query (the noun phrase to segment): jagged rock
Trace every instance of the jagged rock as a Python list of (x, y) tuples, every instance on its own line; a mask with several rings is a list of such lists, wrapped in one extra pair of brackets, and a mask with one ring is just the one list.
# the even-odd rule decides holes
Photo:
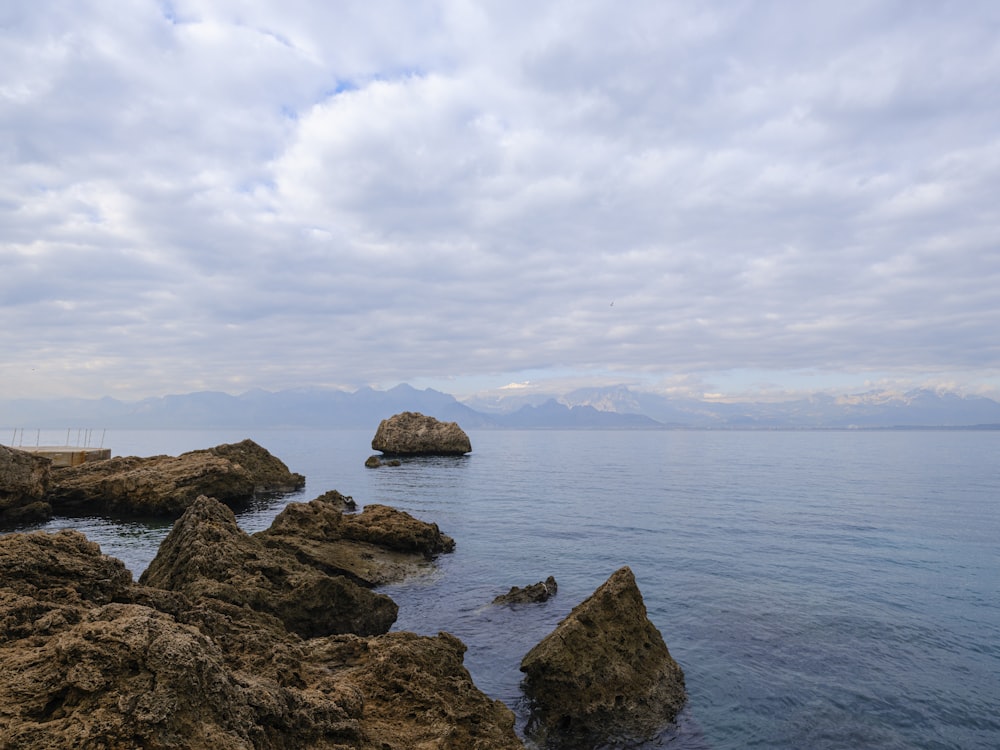
[(403, 412), (381, 421), (371, 444), (371, 448), (390, 456), (463, 455), (472, 451), (468, 435), (454, 422), (442, 422), (434, 418), (415, 412)]
[(363, 726), (372, 749), (408, 750), (412, 748), (439, 748), (443, 750), (523, 750), (524, 746), (514, 734), (514, 715), (502, 702), (488, 698), (477, 689), (462, 662), (466, 646), (457, 638), (443, 631), (433, 638), (402, 632), (395, 632), (374, 638), (363, 639), (343, 636), (316, 641), (309, 663), (345, 665), (345, 677), (356, 684), (365, 697)]
[(300, 561), (333, 575), (344, 575), (363, 586), (373, 587), (400, 580), (430, 569), (430, 560), (434, 555), (454, 550), (454, 540), (440, 532), (436, 524), (422, 522), (402, 511), (379, 505), (369, 505), (359, 514), (344, 514), (345, 498), (334, 490), (307, 503), (289, 503), (266, 530), (253, 535), (267, 546), (285, 549)]
[[(224, 750), (376, 750), (414, 748), (501, 750), (524, 748), (513, 731), (513, 713), (477, 690), (462, 662), (464, 646), (452, 636), (425, 637), (403, 632), (377, 636), (340, 635), (302, 640), (271, 615), (213, 598), (190, 599), (183, 593), (134, 584), (127, 568), (76, 531), (10, 535), (0, 537), (0, 748), (50, 750), (65, 748), (220, 748)], [(229, 521), (221, 511), (204, 517), (226, 545)], [(192, 555), (190, 564), (211, 563), (205, 556)]]
[(184, 456), (207, 453), (230, 460), (234, 464), (240, 466), (251, 474), (257, 491), (266, 492), (292, 492), (305, 486), (305, 477), (298, 473), (291, 472), (286, 464), (252, 440), (247, 439), (235, 444), (223, 444), (212, 448), (185, 453)]
[(440, 532), (437, 524), (419, 521), (403, 511), (388, 506), (377, 504), (370, 504), (365, 506), (359, 515), (344, 516), (343, 538), (369, 543), (404, 552), (418, 553), (429, 557), (441, 553), (452, 552), (456, 545), (452, 538)]
[(529, 733), (543, 740), (547, 747), (582, 748), (600, 746), (610, 741), (642, 740), (653, 736), (675, 718), (686, 700), (683, 672), (671, 656), (658, 630), (648, 619), (645, 606), (631, 570), (624, 566), (575, 609), (544, 639), (523, 658), (520, 669), (526, 676), (522, 688), (532, 703)]
[[(233, 668), (228, 654), (197, 626), (177, 621), (183, 615), (196, 622), (202, 619), (183, 596), (136, 586), (122, 562), (101, 554), (99, 547), (75, 531), (55, 533), (12, 534), (0, 538), (0, 747), (53, 750), (70, 747), (219, 748), (223, 749), (317, 747), (343, 750), (364, 747), (360, 724), (363, 700), (355, 688), (347, 684), (329, 684), (326, 690), (306, 690)], [(293, 636), (270, 630), (272, 644), (291, 640)], [(169, 613), (141, 604), (137, 600), (166, 604)]]
[(257, 491), (285, 491), (304, 486), (304, 477), (289, 471), (282, 462), (248, 439), (241, 443), (185, 453), (179, 456), (119, 457), (60, 470), (53, 475), (52, 485), (46, 497), (56, 511), (82, 508), (121, 513), (177, 517), (200, 495), (210, 496), (235, 507), (248, 503)]
[(43, 521), (51, 517), (51, 505), (44, 499), (50, 481), (51, 463), (49, 459), (16, 449), (0, 446), (0, 526)]
[(545, 602), (557, 593), (557, 583), (553, 576), (549, 576), (545, 581), (530, 585), (522, 588), (514, 586), (505, 594), (496, 597), (492, 603), (496, 605), (504, 605)]
[[(317, 497), (315, 501), (328, 505), (342, 512), (353, 512), (357, 510), (357, 502), (350, 496), (346, 496), (335, 490), (330, 490)], [(301, 505), (298, 503), (293, 503), (290, 505)]]
[(288, 690), (275, 683), (245, 676), (228, 668), (219, 647), (200, 632), (148, 607), (111, 603), (87, 613), (80, 622), (38, 643), (21, 643), (19, 648), (4, 647), (2, 657), (6, 679), (0, 679), (0, 743), (3, 747), (44, 748), (90, 747), (209, 748), (293, 747), (282, 735), (286, 729), (298, 729), (303, 740), (326, 740), (322, 747), (356, 748), (362, 743), (359, 725), (361, 702)]
[(201, 496), (185, 512), (162, 543), (156, 556), (139, 579), (141, 584), (180, 592), (193, 599), (211, 598), (271, 615), (282, 621), (287, 629), (303, 637), (312, 637), (337, 633), (373, 634), (386, 632), (396, 619), (397, 606), (390, 598), (373, 592), (342, 576), (333, 576), (301, 562), (285, 550), (267, 545), (239, 529), (232, 510), (213, 499)]

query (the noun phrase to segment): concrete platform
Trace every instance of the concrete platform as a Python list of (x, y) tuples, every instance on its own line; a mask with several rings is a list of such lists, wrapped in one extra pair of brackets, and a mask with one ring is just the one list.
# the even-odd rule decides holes
[(32, 447), (18, 447), (22, 451), (46, 457), (51, 459), (55, 468), (71, 467), (94, 461), (105, 460), (111, 458), (111, 450), (100, 448), (84, 448), (76, 446), (36, 446)]

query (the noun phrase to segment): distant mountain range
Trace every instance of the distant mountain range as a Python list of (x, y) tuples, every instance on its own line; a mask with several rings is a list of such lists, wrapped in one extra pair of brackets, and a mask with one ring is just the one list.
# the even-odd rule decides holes
[(728, 403), (662, 396), (621, 386), (581, 389), (565, 394), (513, 395), (501, 398), (471, 398), (462, 402), (450, 395), (431, 389), (418, 390), (405, 384), (383, 391), (367, 388), (352, 392), (334, 389), (308, 388), (270, 392), (257, 389), (235, 396), (219, 392), (200, 392), (127, 401), (112, 399), (0, 399), (0, 428), (63, 429), (80, 426), (113, 429), (275, 428), (286, 427), (375, 429), (382, 419), (402, 411), (417, 411), (471, 429), (762, 429), (967, 428), (1000, 429), (1000, 403), (991, 399), (922, 389), (903, 393), (876, 391), (844, 396), (816, 395), (789, 401)]

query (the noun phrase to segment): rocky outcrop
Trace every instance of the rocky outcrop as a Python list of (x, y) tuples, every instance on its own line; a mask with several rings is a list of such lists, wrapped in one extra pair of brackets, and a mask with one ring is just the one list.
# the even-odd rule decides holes
[(51, 505), (44, 499), (50, 481), (51, 463), (49, 459), (4, 446), (0, 446), (0, 527), (47, 520), (51, 515)]
[(523, 688), (533, 707), (528, 730), (548, 747), (581, 748), (601, 746), (609, 742), (641, 740), (655, 735), (677, 716), (686, 699), (683, 672), (671, 656), (658, 630), (648, 619), (645, 606), (631, 570), (624, 566), (575, 609), (544, 639), (523, 658), (520, 669), (525, 673)]
[(254, 482), (255, 489), (259, 492), (293, 492), (305, 486), (305, 476), (289, 470), (286, 464), (252, 440), (247, 439), (235, 444), (224, 444), (211, 448), (183, 453), (181, 457), (198, 455), (206, 453), (226, 459), (249, 472)]
[(388, 597), (375, 593), (340, 575), (332, 575), (300, 560), (278, 545), (267, 545), (239, 529), (233, 511), (213, 499), (201, 496), (188, 509), (161, 544), (157, 555), (139, 579), (142, 584), (182, 593), (194, 600), (213, 599), (276, 617), (288, 630), (306, 638), (339, 633), (374, 634), (387, 632), (396, 618), (398, 606)]
[(390, 456), (463, 455), (472, 451), (471, 443), (466, 433), (454, 422), (442, 422), (434, 418), (415, 412), (403, 412), (381, 421), (371, 444), (371, 448)]
[(60, 470), (53, 475), (52, 485), (46, 497), (56, 512), (84, 508), (115, 513), (178, 517), (200, 495), (212, 497), (237, 508), (250, 501), (258, 491), (286, 491), (304, 486), (303, 475), (291, 473), (282, 462), (248, 439), (241, 443), (185, 453), (179, 456), (119, 457)]
[(373, 750), (407, 750), (419, 748), (450, 750), (524, 750), (514, 731), (514, 715), (502, 702), (488, 698), (476, 688), (463, 664), (464, 643), (444, 631), (433, 638), (402, 632), (396, 632), (373, 638), (363, 639), (344, 636), (311, 642), (310, 663), (343, 665), (341, 675), (357, 687), (364, 699), (363, 726), (368, 746)]
[(334, 490), (308, 503), (290, 503), (274, 520), (269, 528), (253, 536), (266, 546), (284, 550), (300, 561), (331, 575), (342, 575), (363, 586), (373, 587), (401, 580), (407, 577), (430, 570), (433, 557), (440, 553), (451, 552), (455, 545), (454, 540), (440, 532), (436, 524), (422, 522), (404, 512), (385, 506), (367, 505), (360, 514), (344, 514), (345, 498)]
[[(0, 538), (0, 747), (54, 750), (68, 747), (215, 748), (226, 750), (376, 750), (414, 748), (513, 750), (523, 747), (513, 731), (514, 717), (508, 708), (478, 692), (463, 664), (464, 645), (448, 633), (429, 638), (408, 633), (367, 636), (343, 634), (305, 640), (286, 629), (278, 617), (188, 589), (189, 594), (136, 584), (125, 567), (74, 530), (56, 533), (10, 534)], [(189, 565), (217, 566), (202, 544), (213, 538), (224, 548), (234, 547), (228, 512), (221, 504), (199, 500), (189, 512), (209, 528), (201, 539), (187, 532), (183, 538), (201, 551), (188, 557)], [(281, 572), (251, 557), (245, 563), (264, 577), (281, 577)]]
[(549, 576), (546, 580), (524, 587), (513, 586), (507, 593), (496, 597), (492, 603), (496, 605), (509, 605), (545, 602), (557, 593), (557, 583), (553, 576)]

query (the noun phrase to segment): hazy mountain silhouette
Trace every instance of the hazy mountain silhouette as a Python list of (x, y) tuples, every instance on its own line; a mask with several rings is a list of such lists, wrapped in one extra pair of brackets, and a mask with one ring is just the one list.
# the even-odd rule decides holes
[(481, 398), (461, 402), (452, 396), (432, 389), (419, 390), (403, 383), (386, 391), (365, 388), (352, 392), (329, 388), (302, 388), (271, 392), (257, 389), (238, 395), (210, 391), (150, 398), (130, 402), (113, 399), (0, 399), (0, 428), (61, 429), (82, 425), (109, 429), (152, 428), (361, 428), (374, 430), (382, 419), (402, 411), (416, 411), (469, 428), (532, 429), (651, 429), (671, 427), (700, 428), (856, 428), (1000, 426), (1000, 403), (991, 399), (922, 389), (903, 393), (880, 391), (834, 397), (824, 393), (780, 403), (762, 402), (722, 403), (636, 391), (624, 386), (579, 389), (566, 394), (513, 394), (508, 398), (492, 398), (481, 408)]

